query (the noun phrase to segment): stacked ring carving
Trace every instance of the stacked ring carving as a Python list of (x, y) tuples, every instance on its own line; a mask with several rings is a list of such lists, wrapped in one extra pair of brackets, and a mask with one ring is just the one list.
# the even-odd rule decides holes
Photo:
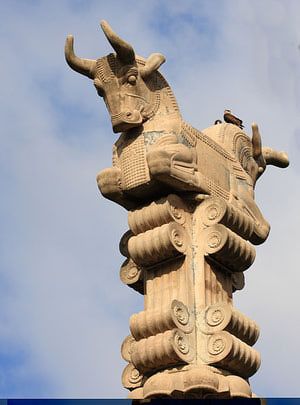
[(255, 259), (255, 250), (252, 245), (230, 230), (221, 224), (215, 224), (203, 230), (205, 249), (206, 253), (220, 263), (232, 271), (242, 272), (249, 268)]

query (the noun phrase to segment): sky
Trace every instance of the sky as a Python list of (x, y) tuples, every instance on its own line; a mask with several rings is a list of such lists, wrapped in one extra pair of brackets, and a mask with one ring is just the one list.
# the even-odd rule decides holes
[(76, 53), (83, 57), (96, 59), (112, 51), (99, 26), (99, 20), (106, 19), (119, 34), (134, 46), (136, 53), (145, 57), (154, 52), (163, 53), (168, 61), (159, 69), (172, 87), (185, 120), (198, 129), (209, 127), (228, 108), (244, 120), (246, 133), (250, 134), (253, 120), (259, 124), (264, 145), (288, 152), (292, 164), (284, 170), (269, 166), (256, 186), (256, 200), (272, 227), (268, 240), (257, 248), (256, 262), (246, 273), (246, 287), (234, 296), (234, 306), (261, 325), (261, 334), (256, 346), (262, 357), (261, 369), (250, 380), (254, 393), (263, 396), (300, 396), (299, 375), (300, 353), (297, 349), (300, 331), (299, 312), (299, 295), (300, 275), (298, 262), (300, 218), (299, 214), (300, 140), (300, 2), (296, 0), (216, 0), (212, 1), (146, 0), (51, 0), (1, 0), (0, 5), (1, 83), (0, 217), (0, 397), (39, 398), (124, 398), (128, 394), (121, 386), (121, 374), (125, 364), (120, 355), (120, 345), (129, 331), (128, 322), (130, 315), (143, 309), (142, 296), (121, 284), (118, 271), (123, 260), (118, 250), (119, 239), (127, 229), (127, 211), (102, 197), (97, 188), (95, 177), (100, 170), (111, 166), (111, 149), (118, 136), (112, 131), (108, 114), (91, 81), (69, 69), (64, 59), (63, 49), (66, 34), (74, 34)]

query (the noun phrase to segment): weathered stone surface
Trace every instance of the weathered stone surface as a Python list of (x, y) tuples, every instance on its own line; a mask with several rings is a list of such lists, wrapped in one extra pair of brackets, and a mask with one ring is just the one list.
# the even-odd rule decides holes
[(270, 228), (254, 199), (255, 183), (269, 164), (284, 168), (289, 164), (286, 153), (262, 147), (258, 126), (253, 123), (251, 138), (243, 130), (242, 121), (226, 109), (224, 115), (225, 124), (217, 120), (215, 125), (200, 131), (192, 127), (182, 119), (172, 90), (158, 70), (166, 58), (157, 52), (146, 59), (135, 55), (133, 47), (114, 33), (108, 23), (103, 21), (100, 26), (116, 53), (95, 60), (81, 59), (74, 54), (72, 35), (67, 38), (65, 50), (66, 59), (71, 68), (93, 80), (99, 96), (103, 97), (111, 117), (113, 131), (122, 133), (113, 147), (113, 166), (101, 171), (96, 178), (102, 195), (128, 209), (129, 230), (120, 240), (120, 251), (127, 258), (121, 267), (120, 276), (124, 283), (144, 295), (144, 310), (131, 316), (130, 325), (131, 335), (126, 337), (122, 346), (122, 356), (128, 363), (122, 375), (123, 386), (130, 390), (130, 398), (172, 397), (177, 398), (252, 397), (248, 379), (260, 366), (260, 355), (252, 347), (258, 339), (259, 329), (256, 323), (233, 307), (233, 292), (244, 287), (243, 272), (249, 268), (255, 259), (254, 245), (263, 243), (268, 236)]

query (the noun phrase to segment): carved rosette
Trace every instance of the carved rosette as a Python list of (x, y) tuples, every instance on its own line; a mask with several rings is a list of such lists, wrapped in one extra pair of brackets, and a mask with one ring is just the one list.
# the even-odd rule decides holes
[(136, 369), (132, 363), (129, 363), (125, 368), (123, 371), (122, 376), (122, 383), (124, 387), (130, 390), (137, 389), (135, 388), (141, 387), (144, 379), (144, 376)]
[(124, 340), (121, 347), (121, 354), (123, 359), (128, 362), (131, 362), (131, 357), (132, 343), (134, 342), (134, 338), (130, 335), (128, 335)]
[(216, 197), (210, 197), (202, 202), (201, 207), (201, 215), (204, 226), (210, 226), (218, 224), (222, 224), (230, 229), (243, 238), (251, 241), (255, 228), (255, 221), (251, 217), (232, 205), (229, 205), (226, 201)]
[(144, 294), (143, 269), (135, 264), (132, 259), (128, 258), (123, 262), (123, 263), (120, 269), (120, 278), (122, 282), (132, 288), (138, 292), (142, 294)]
[(255, 244), (262, 243), (267, 235), (260, 235), (258, 229), (256, 222), (249, 214), (242, 211), (238, 208), (217, 197), (210, 197), (201, 202), (200, 213), (201, 221), (203, 225), (203, 236), (204, 252), (210, 259), (214, 260), (232, 272), (242, 272), (251, 266), (255, 259), (255, 249), (248, 241)]
[(139, 371), (143, 372), (147, 372), (169, 366), (174, 365), (189, 363), (194, 359), (195, 353), (189, 342), (188, 336), (176, 328), (138, 341), (133, 343), (131, 356), (132, 362)]
[(133, 314), (130, 319), (130, 329), (133, 337), (138, 340), (172, 329), (177, 328), (186, 333), (191, 333), (194, 327), (194, 318), (190, 316), (188, 308), (181, 302), (174, 299), (169, 309), (162, 309), (154, 311), (143, 311), (137, 314)]
[(185, 253), (188, 245), (187, 242), (187, 236), (184, 228), (175, 222), (170, 222), (172, 223), (162, 225), (153, 229), (147, 231), (136, 236), (131, 237), (128, 242), (128, 247), (129, 253), (134, 262), (140, 265), (147, 267), (157, 263), (177, 256)]
[(254, 321), (247, 317), (239, 311), (233, 308), (231, 305), (220, 303), (218, 304), (210, 305), (203, 310), (200, 315), (199, 325), (202, 332), (206, 334), (212, 334), (224, 330), (229, 332), (244, 342), (251, 346), (255, 344), (259, 336), (259, 327)]
[(202, 351), (201, 356), (202, 360), (207, 364), (208, 364), (223, 368), (231, 372), (244, 378), (249, 378), (257, 371), (260, 365), (260, 356), (258, 352), (228, 332), (224, 331), (206, 336), (205, 345)]
[(258, 370), (260, 363), (260, 358), (259, 353), (250, 346), (254, 345), (258, 338), (259, 334), (259, 329), (256, 323), (235, 309), (230, 305), (220, 303), (208, 306), (200, 313), (199, 326), (204, 338), (204, 344), (201, 351), (201, 357), (205, 364), (209, 364), (224, 368), (242, 377), (247, 378), (254, 374)]
[(221, 224), (218, 224), (207, 227), (203, 232), (204, 244), (204, 250), (208, 256), (223, 265), (231, 271), (235, 271), (240, 272), (244, 271), (250, 267), (254, 261), (255, 257), (255, 249), (245, 240)]

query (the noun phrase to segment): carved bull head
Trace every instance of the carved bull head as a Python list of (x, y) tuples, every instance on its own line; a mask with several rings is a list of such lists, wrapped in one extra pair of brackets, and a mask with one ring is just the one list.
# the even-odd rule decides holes
[(99, 95), (103, 97), (111, 117), (113, 131), (116, 133), (121, 132), (125, 132), (130, 129), (141, 125), (155, 113), (155, 88), (153, 88), (153, 80), (149, 80), (150, 76), (156, 71), (165, 60), (164, 55), (157, 53), (151, 54), (146, 60), (136, 56), (132, 46), (119, 37), (111, 28), (106, 21), (102, 21), (101, 26), (103, 31), (114, 50), (117, 54), (110, 54), (97, 60), (84, 59), (76, 56), (73, 49), (73, 36), (69, 35), (66, 40), (65, 49), (65, 53), (66, 61), (72, 69), (92, 79)]

